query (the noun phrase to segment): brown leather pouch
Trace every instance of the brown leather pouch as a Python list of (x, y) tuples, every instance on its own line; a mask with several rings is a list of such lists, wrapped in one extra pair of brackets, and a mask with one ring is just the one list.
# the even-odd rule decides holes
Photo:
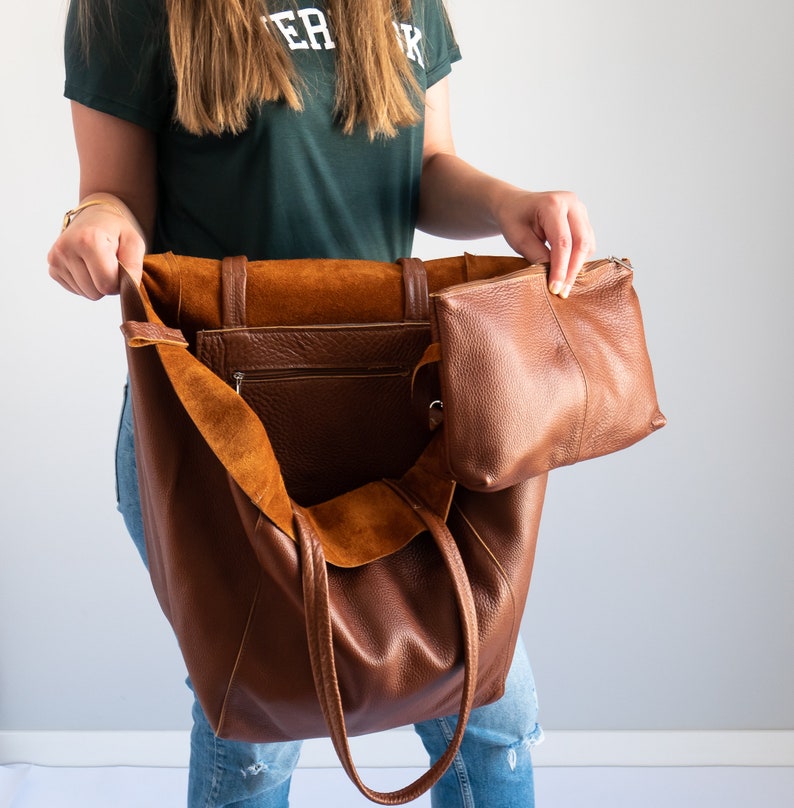
[[(426, 353), (425, 362), (439, 360), (447, 461), (451, 476), (463, 486), (482, 491), (507, 487), (550, 470), (624, 449), (667, 424), (659, 408), (638, 299), (633, 287), (633, 270), (628, 262), (614, 258), (589, 262), (582, 270), (566, 300), (548, 293), (547, 265), (530, 266), (510, 274), (452, 286), (430, 295), (434, 342)], [(467, 256), (470, 268), (484, 259)]]

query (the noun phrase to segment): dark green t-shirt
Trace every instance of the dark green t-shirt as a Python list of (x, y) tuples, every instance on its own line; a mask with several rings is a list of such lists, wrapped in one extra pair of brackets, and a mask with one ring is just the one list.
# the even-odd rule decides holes
[[(153, 130), (158, 138), (158, 208), (154, 250), (209, 257), (244, 254), (251, 259), (306, 257), (341, 257), (391, 261), (410, 254), (416, 218), (422, 153), (423, 125), (402, 129), (396, 138), (370, 140), (362, 127), (351, 136), (344, 135), (333, 119), (334, 48), (321, 1), (310, 6), (283, 0), (283, 11), (277, 13), (272, 2), (269, 22), (286, 40), (302, 80), (304, 111), (295, 113), (281, 103), (269, 103), (253, 113), (250, 127), (240, 135), (193, 136), (173, 121), (173, 83), (167, 40), (164, 0), (114, 0), (116, 15), (111, 27), (99, 21), (85, 59), (77, 37), (73, 1), (66, 30), (66, 97), (82, 104)], [(414, 0), (413, 20), (395, 20), (395, 30), (424, 90), (447, 75), (459, 55), (439, 0)]]

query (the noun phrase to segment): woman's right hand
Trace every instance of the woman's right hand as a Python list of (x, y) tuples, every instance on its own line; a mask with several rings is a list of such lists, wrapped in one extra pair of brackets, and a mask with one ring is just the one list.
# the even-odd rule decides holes
[(48, 255), (49, 275), (70, 292), (94, 300), (119, 293), (119, 264), (123, 265), (138, 283), (140, 279), (146, 246), (142, 231), (129, 208), (118, 198), (109, 194), (95, 194), (81, 201), (102, 200), (104, 204), (94, 204), (79, 211), (54, 243)]

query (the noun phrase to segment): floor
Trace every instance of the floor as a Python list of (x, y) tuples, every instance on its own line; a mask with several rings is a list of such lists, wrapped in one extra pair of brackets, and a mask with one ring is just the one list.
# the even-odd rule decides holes
[[(536, 801), (539, 808), (794, 808), (794, 768), (788, 767), (608, 768), (538, 767), (536, 771)], [(187, 774), (185, 769), (115, 767), (97, 768), (50, 768), (21, 764), (0, 766), (0, 808), (183, 808)], [(292, 808), (355, 808), (372, 805), (347, 782), (340, 769), (298, 769), (294, 777), (290, 804)], [(379, 789), (392, 789), (404, 785), (420, 771), (409, 769), (369, 769), (362, 772), (365, 782)], [(412, 804), (416, 808), (429, 808), (430, 799), (425, 796)]]

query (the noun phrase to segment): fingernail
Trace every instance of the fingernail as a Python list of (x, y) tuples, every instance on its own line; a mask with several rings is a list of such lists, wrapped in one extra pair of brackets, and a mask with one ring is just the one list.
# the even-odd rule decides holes
[(569, 284), (564, 287), (564, 288), (560, 294), (560, 298), (567, 299), (571, 290), (572, 286)]
[(561, 292), (562, 288), (562, 283), (559, 281), (554, 281), (549, 285), (549, 290), (552, 294), (557, 295)]

